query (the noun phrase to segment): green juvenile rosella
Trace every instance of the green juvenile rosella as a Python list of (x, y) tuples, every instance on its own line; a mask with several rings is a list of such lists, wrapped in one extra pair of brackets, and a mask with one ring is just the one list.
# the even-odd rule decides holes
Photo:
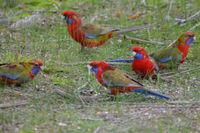
[(43, 67), (43, 63), (40, 61), (35, 60), (37, 61), (26, 62), (22, 62), (6, 63), (0, 64), (0, 83), (4, 83), (12, 85), (14, 85), (18, 86), (22, 84), (30, 81), (33, 80), (38, 73), (41, 69)]
[(151, 54), (150, 56), (154, 58), (156, 62), (160, 69), (172, 69), (176, 68), (177, 69), (180, 64), (184, 62), (188, 53), (189, 48), (191, 43), (193, 42), (195, 35), (193, 32), (187, 32), (183, 34), (173, 43), (173, 44), (166, 48), (158, 52)]

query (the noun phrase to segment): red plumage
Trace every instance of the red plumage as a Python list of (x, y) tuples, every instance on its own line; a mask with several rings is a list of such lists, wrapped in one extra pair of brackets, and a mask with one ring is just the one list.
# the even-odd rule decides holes
[[(116, 29), (113, 29), (107, 32), (103, 33), (100, 32), (103, 32), (103, 28), (98, 27), (91, 25), (82, 25), (82, 22), (79, 16), (75, 13), (71, 11), (66, 11), (61, 14), (66, 17), (67, 24), (67, 28), (69, 33), (73, 39), (81, 44), (81, 48), (87, 47), (90, 48), (97, 47), (106, 43), (108, 39), (110, 39), (114, 33), (115, 33)], [(86, 38), (86, 36), (88, 29), (90, 34), (91, 33), (91, 36), (94, 35), (94, 38)], [(68, 21), (72, 21), (72, 23), (70, 22)], [(94, 32), (94, 34), (92, 33), (91, 32)], [(97, 32), (98, 32), (100, 33), (96, 33)]]
[[(93, 62), (92, 62), (88, 65), (92, 66), (92, 68), (98, 69), (98, 72), (96, 72), (96, 78), (101, 85), (110, 89), (111, 89), (111, 93), (112, 95), (116, 95), (120, 93), (129, 92), (133, 91), (135, 89), (143, 87), (143, 85), (136, 81), (128, 75), (106, 63), (102, 61), (95, 61)], [(119, 85), (120, 83), (127, 84), (132, 84), (132, 86), (122, 86), (116, 87), (118, 86), (114, 87), (109, 86), (108, 83), (105, 83), (105, 79), (102, 78), (107, 77), (106, 73), (111, 70), (112, 71), (108, 74), (107, 75), (111, 75), (106, 79), (111, 82), (116, 83), (120, 82)], [(114, 77), (113, 79), (109, 79), (112, 77)], [(115, 84), (113, 84), (114, 86), (115, 86)], [(94, 69), (93, 71), (95, 71)]]
[(141, 29), (144, 29), (150, 26), (143, 26), (131, 28), (125, 30), (121, 30), (114, 28), (108, 28), (102, 27), (95, 25), (87, 24), (83, 25), (80, 17), (75, 13), (71, 11), (64, 11), (62, 14), (67, 24), (67, 29), (72, 38), (77, 42), (78, 42), (81, 44), (81, 48), (87, 47), (90, 48), (97, 47), (104, 44), (111, 38), (115, 35), (118, 35), (133, 31)]
[(147, 78), (151, 77), (155, 75), (156, 67), (155, 65), (150, 59), (144, 48), (140, 47), (134, 47), (131, 49), (134, 55), (134, 60), (132, 62), (132, 70), (137, 74), (141, 75), (143, 77), (147, 77)]

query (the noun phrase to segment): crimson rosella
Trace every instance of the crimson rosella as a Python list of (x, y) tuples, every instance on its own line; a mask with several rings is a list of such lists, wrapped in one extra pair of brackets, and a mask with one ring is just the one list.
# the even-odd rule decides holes
[(159, 70), (158, 66), (154, 63), (154, 60), (150, 58), (148, 54), (146, 52), (144, 48), (140, 47), (133, 47), (132, 50), (134, 58), (132, 62), (132, 70), (137, 74), (141, 75), (143, 77), (156, 79), (157, 77), (155, 73), (155, 71)]
[(170, 99), (170, 97), (158, 93), (145, 88), (142, 84), (135, 80), (131, 77), (122, 71), (118, 69), (113, 67), (105, 62), (101, 61), (94, 61), (89, 64), (89, 66), (91, 69), (91, 70), (95, 72), (96, 76), (96, 78), (101, 85), (105, 87), (110, 89), (112, 95), (116, 95), (120, 93), (129, 92), (136, 92), (153, 96), (164, 99)]
[(106, 43), (113, 35), (117, 35), (132, 31), (140, 29), (150, 27), (148, 26), (144, 26), (132, 28), (125, 30), (120, 31), (119, 29), (111, 29), (97, 26), (89, 24), (83, 25), (83, 24), (80, 17), (75, 13), (71, 11), (65, 11), (61, 13), (64, 17), (64, 21), (65, 20), (67, 24), (67, 28), (69, 33), (73, 39), (81, 44), (81, 48), (87, 47), (90, 48), (97, 47)]
[(191, 43), (193, 42), (195, 35), (193, 32), (187, 32), (183, 34), (173, 43), (173, 44), (166, 48), (158, 52), (156, 52), (150, 55), (150, 56), (154, 58), (156, 62), (160, 69), (164, 69), (167, 68), (171, 69), (178, 68), (179, 65), (184, 62), (187, 56), (189, 49)]
[(127, 62), (131, 63), (132, 61), (132, 70), (137, 74), (144, 78), (148, 78), (157, 79), (157, 77), (155, 73), (155, 71), (159, 70), (158, 66), (156, 64), (152, 58), (150, 57), (149, 56), (146, 52), (144, 48), (137, 46), (131, 49), (132, 52), (134, 57), (132, 58), (134, 59), (115, 59), (108, 61), (111, 62)]
[(0, 64), (0, 81), (1, 83), (5, 83), (7, 84), (19, 86), (20, 85), (23, 83), (29, 82), (30, 81), (34, 79), (34, 78), (38, 73), (41, 69), (43, 65), (44, 64), (40, 61), (35, 61), (31, 62), (22, 62), (6, 63)]

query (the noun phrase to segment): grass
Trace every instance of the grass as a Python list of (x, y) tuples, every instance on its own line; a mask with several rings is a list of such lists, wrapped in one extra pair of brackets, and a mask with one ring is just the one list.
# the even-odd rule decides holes
[[(35, 0), (31, 0), (27, 2), (23, 0), (17, 0), (14, 6), (6, 6), (2, 7), (2, 11), (3, 16), (7, 16), (14, 22), (23, 18), (31, 13), (27, 14), (27, 10), (57, 10), (58, 13), (45, 12), (40, 15), (46, 20), (44, 24), (34, 25), (25, 25), (21, 28), (17, 30), (10, 30), (7, 25), (0, 25), (1, 32), (0, 37), (0, 57), (1, 62), (12, 62), (18, 59), (19, 57), (27, 59), (35, 59), (43, 61), (46, 67), (44, 71), (39, 74), (36, 79), (31, 82), (20, 87), (1, 86), (0, 91), (0, 103), (7, 103), (20, 100), (27, 100), (29, 105), (23, 106), (0, 109), (0, 133), (7, 132), (33, 133), (38, 132), (67, 132), (74, 133), (93, 132), (99, 128), (99, 132), (121, 132), (125, 133), (132, 132), (200, 132), (198, 125), (200, 122), (199, 103), (200, 87), (200, 83), (199, 79), (200, 71), (196, 70), (185, 74), (179, 74), (171, 78), (172, 82), (168, 83), (160, 80), (154, 84), (147, 80), (138, 80), (150, 88), (166, 94), (172, 97), (171, 102), (176, 101), (182, 101), (176, 105), (168, 103), (164, 100), (156, 99), (134, 93), (128, 94), (122, 94), (118, 96), (115, 101), (108, 99), (107, 91), (96, 82), (93, 76), (88, 76), (85, 64), (70, 66), (62, 65), (68, 63), (84, 62), (96, 60), (105, 60), (121, 58), (130, 58), (131, 54), (129, 50), (134, 46), (143, 46), (149, 54), (165, 47), (174, 40), (182, 33), (186, 31), (199, 22), (199, 18), (188, 22), (184, 26), (174, 25), (174, 17), (186, 19), (199, 10), (199, 1), (193, 0), (186, 1), (184, 0), (174, 1), (170, 14), (171, 18), (168, 22), (165, 18), (169, 8), (169, 3), (165, 0), (152, 0), (148, 1), (146, 6), (142, 5), (140, 0), (131, 1), (129, 0), (121, 0), (117, 1), (111, 0), (86, 0), (82, 1), (74, 0), (60, 1), (56, 0), (35, 2)], [(164, 46), (155, 45), (142, 43), (126, 39), (119, 43), (117, 37), (112, 38), (107, 44), (85, 52), (80, 52), (80, 45), (71, 39), (67, 31), (65, 22), (59, 17), (60, 13), (65, 10), (71, 10), (77, 12), (83, 19), (85, 23), (99, 24), (104, 26), (124, 29), (149, 23), (154, 25), (149, 31), (146, 30), (128, 33), (128, 35), (146, 39), (149, 37), (153, 40), (164, 42)], [(187, 61), (181, 65), (180, 70), (185, 70), (194, 68), (200, 65), (199, 61), (200, 57), (198, 49), (200, 48), (199, 43), (192, 43)], [(134, 77), (136, 77), (132, 71), (130, 65), (115, 65), (119, 68), (122, 69)], [(55, 93), (55, 89), (63, 90), (67, 95), (63, 97)], [(129, 16), (137, 13), (142, 13), (141, 17), (134, 19), (129, 19)], [(199, 26), (194, 31), (199, 42)], [(119, 11), (123, 12), (118, 18), (114, 15)], [(83, 86), (89, 78), (91, 82)], [(25, 6), (19, 9), (20, 4)], [(82, 100), (78, 97), (81, 96)]]

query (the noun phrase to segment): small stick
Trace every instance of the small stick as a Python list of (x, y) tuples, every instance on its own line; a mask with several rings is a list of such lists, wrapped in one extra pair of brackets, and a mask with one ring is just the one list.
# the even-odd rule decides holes
[(195, 25), (188, 30), (188, 31), (192, 31), (199, 26), (200, 26), (200, 23), (199, 23)]
[(150, 25), (144, 25), (146, 26), (141, 26), (130, 28), (125, 30), (117, 31), (117, 34), (115, 35), (120, 35), (125, 33), (138, 30), (148, 29), (152, 26)]
[(109, 119), (103, 118), (98, 118), (100, 119), (96, 118), (80, 118), (80, 120), (84, 120), (93, 121), (107, 121)]
[(166, 103), (170, 104), (196, 104), (200, 103), (200, 101), (170, 101)]
[(90, 83), (88, 82), (87, 82), (81, 86), (74, 91), (78, 93), (77, 96), (80, 101), (81, 101), (84, 105), (85, 103), (81, 96), (80, 95), (80, 89), (84, 88), (85, 87)]
[(172, 7), (173, 1), (174, 0), (170, 0), (170, 4), (166, 18), (166, 20), (168, 20), (169, 22), (170, 18), (170, 12)]
[(175, 76), (176, 75), (190, 72), (196, 70), (200, 69), (200, 67), (198, 67), (196, 68), (187, 70), (179, 72), (179, 73), (174, 74), (170, 76), (166, 76), (165, 78), (170, 78)]
[(174, 19), (178, 22), (176, 22), (175, 25), (179, 24), (179, 25), (191, 20), (200, 15), (200, 9), (199, 11), (192, 15), (186, 19), (176, 19), (178, 18)]
[(11, 103), (4, 103), (0, 104), (0, 108), (7, 108), (11, 107), (22, 106), (28, 104), (28, 102), (24, 100), (25, 101), (19, 101)]
[(37, 13), (47, 13), (45, 12), (50, 13), (48, 12), (53, 13), (58, 13), (58, 11), (56, 10), (26, 10), (26, 12)]
[(93, 132), (94, 133), (98, 133), (99, 132), (101, 128), (106, 127), (104, 126), (100, 126), (96, 128)]
[[(134, 37), (126, 36), (124, 37), (131, 40), (135, 40), (141, 42), (153, 44), (158, 45), (163, 45), (164, 43), (156, 41), (150, 40), (146, 40)], [(121, 35), (119, 36), (123, 37), (125, 36)]]
[(66, 92), (64, 92), (64, 91), (59, 89), (55, 89), (53, 92), (65, 98), (67, 97)]

